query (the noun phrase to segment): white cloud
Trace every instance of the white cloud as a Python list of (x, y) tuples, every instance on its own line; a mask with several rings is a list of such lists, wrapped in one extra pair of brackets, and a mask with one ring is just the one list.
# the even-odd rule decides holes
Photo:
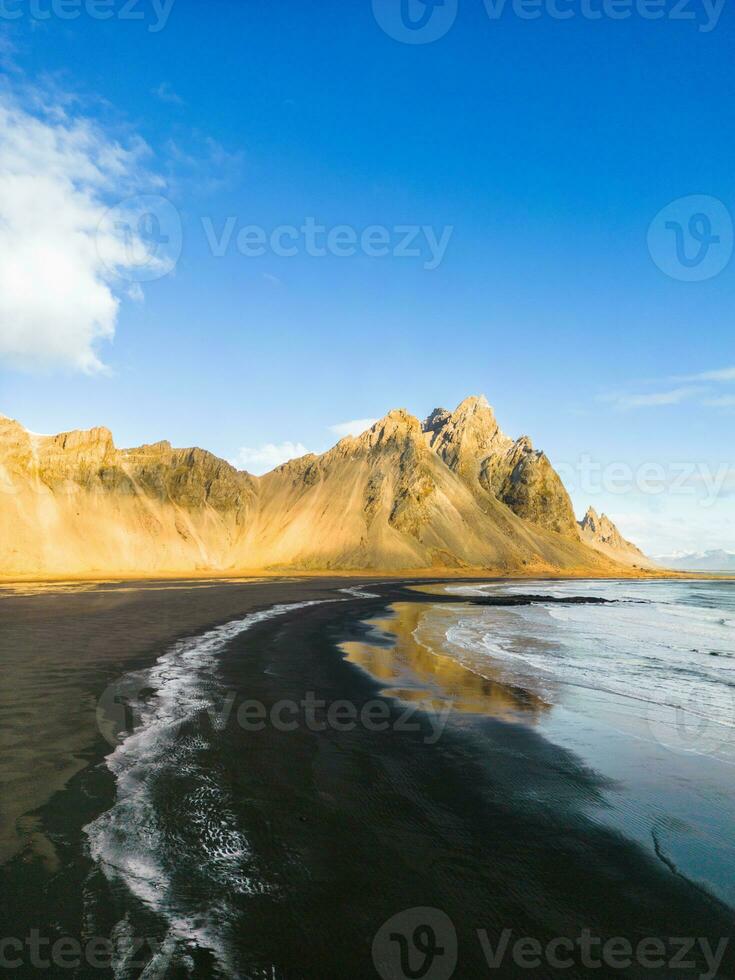
[(735, 366), (726, 368), (708, 371), (693, 375), (679, 377), (673, 380), (680, 381), (685, 381), (722, 382), (735, 381)]
[[(25, 370), (65, 367), (89, 373), (103, 371), (98, 346), (114, 337), (120, 297), (131, 285), (123, 278), (136, 249), (113, 224), (100, 230), (100, 221), (111, 203), (135, 192), (143, 180), (150, 181), (141, 164), (149, 150), (141, 140), (124, 147), (88, 118), (70, 114), (75, 100), (39, 107), (37, 93), (28, 90), (25, 103), (8, 90), (0, 92), (0, 360)], [(133, 234), (133, 245), (145, 249)], [(132, 291), (134, 298), (140, 299), (140, 289)]]
[(237, 187), (241, 180), (245, 157), (242, 151), (231, 152), (215, 139), (194, 129), (188, 134), (186, 146), (172, 139), (166, 141), (165, 148), (168, 159), (168, 185), (203, 194), (210, 194)]
[(706, 399), (705, 398), (703, 404), (709, 407), (718, 407), (720, 408), (735, 407), (735, 396), (730, 395)]
[(669, 391), (641, 394), (618, 394), (606, 397), (604, 400), (612, 402), (616, 408), (624, 410), (641, 407), (647, 407), (666, 406), (679, 404), (702, 393), (704, 389), (700, 387), (680, 387)]
[(231, 461), (232, 465), (245, 469), (256, 475), (261, 475), (290, 460), (308, 454), (309, 450), (299, 442), (285, 441), (279, 444), (268, 443), (257, 448), (243, 447), (239, 450), (236, 458)]
[(601, 396), (599, 400), (612, 404), (619, 410), (627, 410), (637, 408), (676, 405), (686, 401), (696, 400), (697, 404), (704, 407), (726, 408), (735, 406), (735, 396), (716, 396), (704, 397), (712, 394), (712, 385), (735, 382), (735, 367), (726, 367), (689, 375), (674, 376), (664, 380), (646, 382), (652, 385), (660, 385), (678, 383), (678, 387), (657, 392), (641, 393), (618, 392)]
[(185, 104), (183, 100), (173, 89), (169, 82), (164, 81), (151, 91), (160, 101), (173, 105), (182, 106)]
[(0, 29), (0, 66), (4, 71), (13, 72), (17, 71), (17, 65), (15, 61), (16, 47), (10, 37), (5, 30)]
[(364, 418), (336, 424), (329, 426), (329, 430), (341, 438), (349, 435), (354, 436), (358, 436), (373, 426), (379, 420), (376, 418)]

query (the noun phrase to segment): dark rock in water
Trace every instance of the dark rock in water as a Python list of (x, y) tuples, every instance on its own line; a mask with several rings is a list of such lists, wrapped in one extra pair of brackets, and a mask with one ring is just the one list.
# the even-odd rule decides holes
[[(594, 605), (611, 604), (618, 601), (598, 597), (582, 596), (560, 597), (529, 594), (530, 595), (502, 596), (496, 596), (481, 598), (474, 598), (470, 599), (471, 604), (487, 606), (521, 606), (539, 603), (552, 604), (590, 604)], [(452, 597), (455, 602), (456, 597)]]

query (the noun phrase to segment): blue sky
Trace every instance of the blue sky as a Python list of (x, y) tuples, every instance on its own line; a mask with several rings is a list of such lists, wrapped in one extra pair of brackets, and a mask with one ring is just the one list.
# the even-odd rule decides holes
[[(167, 438), (179, 445), (198, 444), (254, 470), (301, 447), (320, 452), (338, 437), (332, 427), (404, 406), (418, 415), (485, 392), (509, 435), (528, 433), (562, 470), (581, 513), (589, 502), (618, 520), (623, 530), (653, 553), (735, 545), (734, 371), (732, 225), (735, 203), (733, 10), (690, 0), (691, 19), (672, 19), (675, 3), (663, 0), (663, 19), (647, 20), (642, 1), (541, 0), (536, 7), (508, 6), (493, 20), (491, 0), (466, 0), (429, 13), (440, 36), (421, 44), (400, 40), (399, 0), (245, 2), (174, 0), (170, 7), (139, 0), (129, 20), (122, 0), (109, 0), (110, 19), (100, 20), (90, 0), (4, 0), (0, 10), (4, 123), (0, 144), (0, 290), (0, 410), (39, 432), (107, 424), (120, 446)], [(138, 221), (136, 194), (171, 202), (158, 227)], [(325, 227), (319, 247), (310, 247), (300, 229), (309, 221)], [(126, 253), (120, 230), (127, 218), (143, 238)], [(146, 253), (152, 235), (170, 237), (159, 253)], [(285, 226), (282, 252), (274, 254), (272, 232)], [(257, 228), (244, 249), (236, 243), (246, 226)], [(142, 275), (131, 254), (154, 259)], [(409, 14), (420, 17), (424, 3), (410, 0)], [(376, 227), (372, 251), (362, 235)]]

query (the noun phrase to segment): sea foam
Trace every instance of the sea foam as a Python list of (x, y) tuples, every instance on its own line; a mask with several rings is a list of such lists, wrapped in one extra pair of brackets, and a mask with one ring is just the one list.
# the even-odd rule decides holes
[[(85, 828), (91, 855), (111, 883), (124, 886), (149, 910), (164, 919), (168, 932), (143, 975), (160, 976), (173, 960), (180, 969), (194, 968), (188, 952), (196, 946), (212, 952), (224, 975), (235, 975), (227, 932), (231, 918), (228, 905), (232, 895), (260, 893), (268, 887), (257, 872), (250, 846), (238, 827), (230, 799), (217, 772), (202, 760), (211, 743), (202, 730), (189, 731), (200, 714), (208, 714), (211, 731), (222, 725), (220, 709), (225, 694), (219, 679), (218, 658), (230, 641), (260, 622), (333, 599), (277, 605), (219, 626), (202, 635), (178, 642), (148, 670), (132, 672), (120, 679), (119, 688), (136, 717), (136, 725), (105, 760), (116, 781), (116, 803)], [(192, 873), (209, 879), (219, 900), (205, 909), (193, 909), (176, 894), (175, 879), (183, 863), (196, 865)], [(162, 817), (158, 796), (162, 780), (180, 783), (183, 791), (170, 821)], [(113, 966), (116, 978), (129, 977), (129, 959), (123, 943)], [(125, 919), (117, 927), (122, 936), (130, 928)]]

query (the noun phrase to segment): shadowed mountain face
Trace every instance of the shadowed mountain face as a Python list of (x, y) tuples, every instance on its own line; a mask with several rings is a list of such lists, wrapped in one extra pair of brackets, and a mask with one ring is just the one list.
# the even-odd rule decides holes
[(583, 543), (567, 493), (544, 453), (535, 451), (526, 436), (514, 442), (502, 433), (485, 398), (468, 398), (452, 413), (437, 408), (423, 425), (404, 410), (392, 411), (359, 437), (347, 437), (321, 456), (309, 455), (287, 463), (259, 479), (200, 449), (175, 450), (166, 442), (125, 450), (115, 448), (110, 431), (100, 428), (51, 436), (29, 434), (19, 423), (0, 417), (0, 573), (38, 575), (191, 572), (202, 570), (488, 568), (499, 572), (610, 571), (615, 550), (602, 551)]

